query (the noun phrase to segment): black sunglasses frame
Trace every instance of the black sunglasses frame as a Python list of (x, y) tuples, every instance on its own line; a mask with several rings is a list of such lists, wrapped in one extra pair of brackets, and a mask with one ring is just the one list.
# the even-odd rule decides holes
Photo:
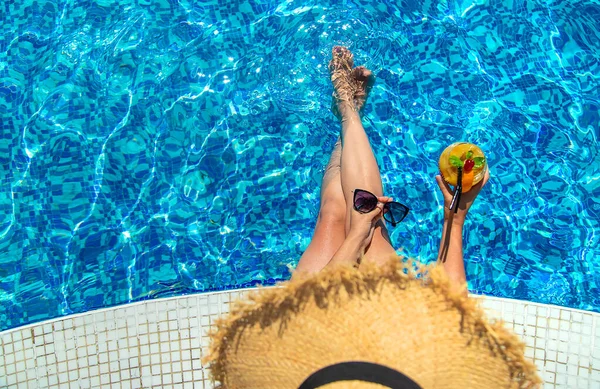
[[(353, 207), (357, 212), (362, 213), (368, 213), (374, 210), (377, 204), (377, 196), (370, 192), (366, 190), (360, 189), (355, 189), (353, 199)], [(409, 212), (410, 208), (403, 204), (398, 202), (389, 202), (389, 203), (384, 204), (383, 212), (384, 210), (383, 218), (387, 221), (394, 227), (405, 219)], [(367, 210), (363, 209), (359, 209), (356, 205), (356, 199), (359, 192), (365, 193), (375, 198), (375, 206), (372, 208)], [(392, 214), (391, 209), (391, 204), (396, 204), (402, 207), (404, 210), (402, 217), (395, 221), (392, 216), (392, 220), (388, 219), (388, 215)]]

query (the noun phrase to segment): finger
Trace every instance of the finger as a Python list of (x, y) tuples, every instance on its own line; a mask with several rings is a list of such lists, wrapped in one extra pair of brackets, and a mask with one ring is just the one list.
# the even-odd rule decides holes
[(483, 179), (477, 184), (473, 186), (472, 190), (476, 190), (474, 191), (477, 192), (483, 188), (483, 186), (485, 186), (488, 181), (490, 177), (489, 170), (486, 169), (486, 171)]
[(382, 218), (382, 209), (377, 209), (375, 213), (375, 217), (371, 220), (372, 225), (374, 225), (378, 223)]
[(387, 203), (393, 201), (393, 198), (388, 196), (377, 196), (378, 202), (386, 204), (384, 203)]
[(378, 218), (381, 214), (383, 211), (383, 204), (379, 203), (378, 203), (376, 208), (371, 212), (372, 218), (372, 220), (374, 220)]
[(490, 178), (490, 176), (489, 169), (486, 169), (486, 172), (482, 181), (483, 182), (482, 184), (482, 188), (487, 183)]
[(444, 193), (446, 192), (450, 194), (452, 193), (452, 191), (449, 185), (441, 176), (442, 175), (438, 175), (434, 178), (436, 178), (436, 181), (441, 191)]

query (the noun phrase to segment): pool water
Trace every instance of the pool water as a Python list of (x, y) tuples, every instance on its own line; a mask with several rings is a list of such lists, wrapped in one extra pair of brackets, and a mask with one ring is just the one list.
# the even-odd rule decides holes
[(358, 63), (371, 68), (378, 78), (366, 107), (365, 126), (381, 169), (386, 193), (410, 206), (411, 214), (391, 232), (392, 241), (406, 254), (428, 262), (435, 260), (441, 232), (441, 198), (434, 180), (437, 157), (448, 144), (460, 140), (476, 143), (486, 152), (493, 176), (473, 208), (464, 231), (468, 282), (473, 292), (600, 311), (600, 162), (598, 139), (600, 132), (600, 4), (580, 1), (403, 1), (391, 6), (378, 1), (291, 1), (16, 0), (2, 2), (0, 45), (0, 330), (67, 314), (149, 298), (270, 283), (287, 278), (310, 240), (318, 211), (320, 178), (340, 128), (330, 110), (332, 91), (326, 66), (333, 45), (349, 45)]

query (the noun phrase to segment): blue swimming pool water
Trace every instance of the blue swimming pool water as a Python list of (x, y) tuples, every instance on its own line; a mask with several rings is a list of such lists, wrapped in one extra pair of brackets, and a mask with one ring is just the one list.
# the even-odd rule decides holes
[(149, 298), (285, 280), (310, 240), (317, 213), (320, 177), (339, 129), (329, 109), (331, 89), (326, 66), (333, 44), (349, 45), (358, 63), (370, 67), (378, 77), (367, 107), (365, 124), (382, 171), (386, 191), (413, 209), (406, 221), (392, 231), (392, 241), (407, 254), (428, 262), (434, 259), (441, 228), (441, 200), (435, 186), (436, 159), (446, 145), (461, 139), (477, 143), (487, 153), (493, 177), (472, 212), (465, 233), (468, 279), (474, 292), (600, 311), (600, 163), (598, 139), (600, 128), (600, 5), (592, 1), (403, 1), (391, 6), (378, 1), (298, 1), (10, 0), (0, 4), (2, 31), (0, 38), (0, 330), (75, 312)]

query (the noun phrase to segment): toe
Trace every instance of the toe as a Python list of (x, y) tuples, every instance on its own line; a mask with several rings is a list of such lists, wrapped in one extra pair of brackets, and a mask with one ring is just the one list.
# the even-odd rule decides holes
[(349, 66), (350, 70), (353, 66), (353, 54), (346, 47), (340, 46), (334, 46), (332, 49), (332, 61), (336, 62), (344, 66)]
[(360, 66), (353, 69), (353, 77), (358, 81), (368, 81), (372, 75), (372, 72), (364, 66)]
[(334, 46), (332, 50), (334, 57), (337, 56), (341, 56), (339, 57), (345, 56), (352, 53), (345, 47), (343, 46)]

